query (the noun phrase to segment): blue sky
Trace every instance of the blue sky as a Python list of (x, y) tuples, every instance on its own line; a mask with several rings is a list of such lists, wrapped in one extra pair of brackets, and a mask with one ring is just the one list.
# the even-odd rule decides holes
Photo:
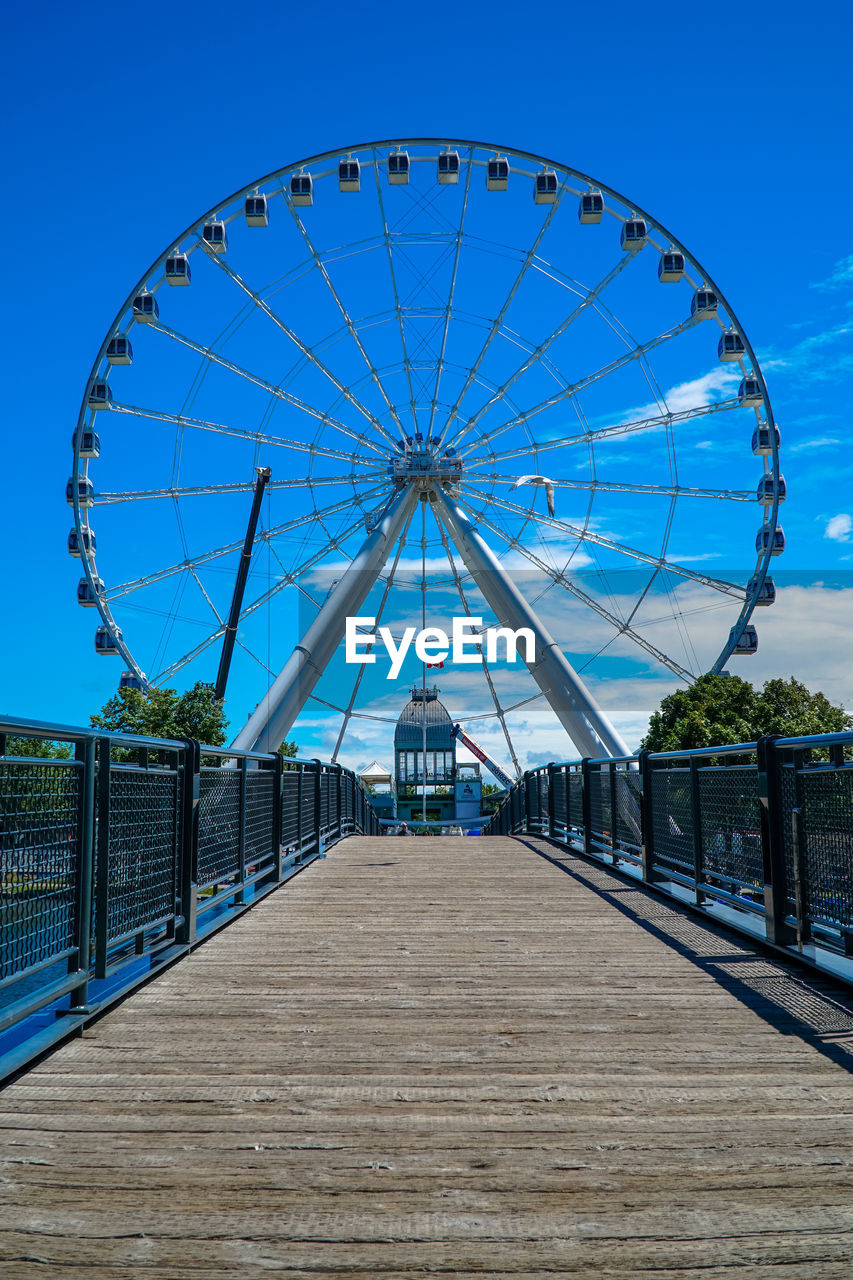
[[(1, 708), (12, 715), (80, 723), (112, 693), (121, 663), (93, 654), (94, 614), (74, 602), (78, 568), (64, 549), (70, 518), (63, 492), (70, 469), (70, 439), (91, 364), (127, 292), (182, 230), (225, 196), (295, 159), (381, 137), (475, 138), (553, 158), (624, 193), (669, 228), (719, 283), (757, 352), (782, 432), (782, 466), (790, 493), (781, 514), (787, 538), (786, 555), (772, 565), (780, 600), (758, 616), (760, 654), (733, 668), (755, 680), (791, 673), (853, 707), (847, 652), (853, 614), (853, 474), (846, 449), (853, 376), (849, 137), (846, 54), (852, 21), (845, 7), (758, 4), (728, 15), (718, 5), (656, 6), (654, 13), (618, 2), (604, 9), (551, 4), (529, 8), (521, 25), (516, 6), (437, 5), (421, 18), (394, 6), (251, 7), (151, 4), (139, 12), (94, 3), (81, 13), (55, 4), (13, 18), (2, 81), (7, 129), (4, 354), (7, 524)], [(618, 657), (595, 677), (595, 691), (629, 741), (636, 741), (659, 697), (673, 685), (668, 675)], [(709, 572), (748, 570), (739, 510), (728, 527), (727, 520), (703, 531), (687, 523), (679, 554), (708, 557)], [(113, 446), (108, 464), (142, 487), (166, 438), (138, 429)], [(518, 721), (528, 763), (570, 754), (559, 730), (534, 706)], [(145, 515), (110, 563), (130, 577), (149, 537), (159, 549), (163, 523)], [(692, 458), (693, 475), (725, 473), (729, 467), (725, 433), (708, 430)], [(318, 706), (295, 734), (308, 754), (329, 754), (336, 735), (331, 720)], [(348, 764), (386, 755), (387, 727), (377, 720), (352, 735)], [(662, 366), (668, 392), (720, 368), (687, 355)], [(445, 672), (442, 686), (453, 716), (473, 716), (479, 707), (458, 672)], [(612, 497), (600, 530), (623, 537), (639, 516)], [(405, 697), (402, 684), (364, 689), (385, 716)], [(271, 661), (294, 641), (282, 625), (275, 635), (255, 637)], [(555, 630), (574, 626), (570, 609), (543, 605)], [(234, 691), (235, 729), (255, 694), (247, 685)], [(627, 451), (622, 466), (635, 478), (653, 457)], [(638, 315), (660, 297), (638, 285)], [(622, 404), (641, 409), (644, 401), (626, 384)], [(483, 737), (500, 751), (496, 725), (483, 722)], [(186, 320), (201, 303), (174, 298)], [(494, 308), (483, 272), (483, 314)], [(597, 622), (578, 649), (595, 649)], [(211, 379), (208, 415), (219, 387)]]

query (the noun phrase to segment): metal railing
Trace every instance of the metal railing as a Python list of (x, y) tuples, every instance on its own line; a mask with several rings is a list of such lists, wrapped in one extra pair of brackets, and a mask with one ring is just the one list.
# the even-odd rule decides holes
[(766, 737), (757, 742), (696, 750), (641, 754), (636, 757), (551, 764), (525, 773), (482, 829), (485, 834), (542, 834), (576, 851), (622, 867), (647, 883), (711, 912), (749, 933), (822, 965), (851, 982), (853, 967), (826, 962), (829, 952), (853, 958), (853, 733), (794, 738)]
[[(324, 848), (350, 833), (377, 834), (380, 824), (357, 775), (339, 765), (203, 746), (193, 739), (154, 739), (24, 721), (0, 722), (0, 1081), (81, 1025), (117, 998), (323, 854)], [(32, 755), (46, 744), (61, 744), (61, 756)]]

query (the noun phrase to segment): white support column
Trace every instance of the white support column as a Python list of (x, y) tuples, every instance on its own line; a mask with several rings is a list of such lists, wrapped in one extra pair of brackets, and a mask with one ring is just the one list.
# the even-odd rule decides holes
[(394, 496), (380, 519), (329, 596), (269, 690), (231, 744), (238, 749), (274, 752), (284, 740), (344, 635), (347, 616), (357, 616), (386, 561), (407, 517), (419, 498), (414, 485), (409, 485)]
[(630, 756), (628, 747), (571, 666), (557, 643), (545, 628), (469, 518), (445, 491), (437, 485), (434, 492), (437, 513), (446, 525), (465, 564), (501, 625), (515, 629), (528, 626), (536, 637), (535, 658), (528, 668), (580, 754), (592, 758)]

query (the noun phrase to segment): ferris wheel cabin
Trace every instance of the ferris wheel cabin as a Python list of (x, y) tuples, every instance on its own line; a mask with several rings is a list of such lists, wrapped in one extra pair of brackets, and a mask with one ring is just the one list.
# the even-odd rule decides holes
[(750, 375), (743, 378), (738, 388), (737, 396), (739, 404), (744, 407), (756, 407), (762, 405), (764, 397), (760, 384), (756, 378)]
[(786, 498), (786, 482), (781, 473), (778, 477), (772, 474), (765, 474), (760, 480), (757, 491), (757, 500), (765, 506), (772, 504), (776, 497), (781, 504)]
[[(85, 476), (78, 476), (77, 481), (77, 491), (78, 505), (82, 508), (90, 508), (94, 501), (94, 487), (91, 480)], [(66, 490), (66, 501), (73, 506), (74, 502), (74, 477), (68, 479)]]
[(437, 182), (442, 185), (448, 185), (458, 183), (460, 165), (458, 151), (447, 149), (439, 154), (437, 168)]
[(360, 160), (350, 157), (339, 162), (338, 171), (339, 188), (341, 192), (350, 193), (356, 193), (360, 191)]
[(135, 321), (150, 322), (159, 318), (159, 307), (155, 295), (147, 291), (139, 294), (133, 299), (132, 310)]
[(601, 224), (604, 208), (604, 201), (601, 191), (592, 189), (582, 194), (579, 204), (578, 213), (579, 223), (588, 225)]
[[(95, 459), (99, 457), (100, 451), (100, 441), (97, 433), (90, 429), (84, 429), (79, 432), (79, 441), (80, 445), (79, 456), (84, 459)], [(76, 430), (72, 435), (72, 450), (76, 448), (78, 437), (78, 433)]]
[(409, 184), (410, 164), (410, 159), (407, 151), (399, 149), (390, 153), (388, 157), (388, 180), (391, 185), (405, 185)]
[(750, 580), (747, 587), (747, 595), (754, 598), (754, 605), (764, 607), (772, 605), (776, 598), (776, 591), (774, 582), (771, 577), (767, 577), (759, 584), (759, 580), (756, 576)]
[(165, 265), (165, 277), (168, 283), (173, 286), (189, 286), (191, 279), (191, 271), (188, 256), (182, 253), (176, 253), (166, 258)]
[(125, 335), (116, 335), (109, 340), (106, 351), (107, 360), (111, 366), (132, 364), (133, 356), (131, 343)]
[[(756, 629), (752, 624), (748, 624), (737, 637), (733, 651), (733, 656), (749, 656), (755, 654), (758, 649), (758, 638)], [(730, 635), (730, 642), (735, 636), (737, 628), (732, 628)]]
[(620, 241), (622, 248), (628, 251), (635, 251), (641, 249), (646, 242), (647, 232), (647, 225), (644, 218), (628, 218), (622, 226)]
[(507, 158), (502, 156), (494, 156), (487, 163), (486, 185), (489, 191), (506, 191), (508, 187), (509, 165)]
[(718, 356), (721, 362), (739, 361), (743, 356), (745, 349), (741, 336), (734, 328), (728, 328), (721, 336), (718, 343)]
[(772, 556), (777, 556), (783, 554), (785, 547), (785, 534), (781, 526), (777, 526), (774, 530), (769, 523), (765, 523), (758, 532), (755, 544), (756, 552), (764, 554), (770, 546)]
[(80, 536), (75, 526), (69, 532), (67, 542), (67, 548), (70, 555), (75, 558), (82, 558), (83, 553), (94, 554), (96, 550), (96, 539), (94, 533), (87, 527), (82, 528)]
[(97, 628), (94, 639), (94, 647), (96, 653), (102, 656), (114, 656), (120, 653), (115, 637), (108, 627), (102, 625)]
[(292, 204), (297, 207), (309, 207), (313, 205), (313, 178), (311, 174), (302, 172), (290, 178), (290, 192)]
[(96, 410), (104, 408), (109, 406), (113, 399), (111, 389), (107, 383), (99, 381), (93, 383), (90, 388), (87, 400), (87, 404), (90, 409)]
[(94, 578), (94, 588), (87, 578), (81, 578), (78, 583), (77, 590), (77, 600), (80, 605), (86, 607), (95, 607), (98, 602), (98, 598), (104, 595), (105, 589), (103, 581), (99, 578)]
[(218, 220), (213, 220), (204, 224), (202, 230), (202, 238), (206, 248), (217, 254), (227, 252), (227, 240), (226, 227), (224, 221)]
[(269, 222), (267, 198), (265, 194), (256, 193), (246, 198), (244, 204), (244, 215), (248, 227), (267, 227)]
[(706, 287), (697, 288), (691, 301), (691, 315), (697, 319), (703, 319), (716, 314), (718, 307), (718, 298), (714, 291)]
[(558, 182), (556, 172), (552, 170), (543, 170), (535, 175), (534, 184), (534, 201), (538, 204), (552, 204), (556, 203)]
[(684, 254), (674, 250), (669, 250), (662, 253), (658, 266), (658, 279), (662, 282), (678, 282), (682, 280), (685, 268)]
[(119, 690), (130, 689), (143, 690), (143, 684), (139, 677), (132, 670), (123, 671), (119, 681)]
[[(763, 421), (753, 432), (751, 445), (753, 454), (757, 456), (770, 456), (773, 451), (772, 445), (771, 428)], [(779, 428), (774, 425), (773, 430), (777, 450), (779, 449), (781, 441)]]

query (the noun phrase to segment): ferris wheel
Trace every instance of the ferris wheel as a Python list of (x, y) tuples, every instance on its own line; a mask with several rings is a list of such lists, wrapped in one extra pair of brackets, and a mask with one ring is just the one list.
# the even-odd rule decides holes
[[(95, 650), (124, 660), (123, 684), (143, 687), (211, 678), (224, 639), (259, 471), (265, 482), (252, 558), (239, 602), (232, 678), (241, 713), (259, 707), (236, 742), (269, 746), (311, 705), (336, 723), (335, 757), (354, 722), (396, 720), (374, 670), (339, 662), (343, 618), (363, 611), (398, 632), (409, 618), (432, 620), (434, 609), (530, 620), (564, 662), (560, 670), (532, 663), (536, 687), (520, 688), (518, 673), (482, 666), (463, 672), (467, 719), (493, 720), (517, 769), (513, 732), (535, 698), (550, 704), (581, 750), (620, 754), (624, 745), (587, 689), (621, 673), (668, 672), (684, 682), (758, 648), (752, 612), (776, 599), (769, 562), (785, 548), (778, 513), (786, 488), (779, 466), (780, 437), (753, 348), (720, 288), (681, 242), (642, 209), (598, 180), (540, 156), (468, 141), (417, 139), (367, 143), (284, 166), (215, 205), (170, 243), (122, 304), (92, 365), (73, 439), (73, 466), (66, 496), (75, 516), (67, 548), (81, 563), (77, 602), (99, 611)], [(564, 714), (567, 697), (594, 736)]]

